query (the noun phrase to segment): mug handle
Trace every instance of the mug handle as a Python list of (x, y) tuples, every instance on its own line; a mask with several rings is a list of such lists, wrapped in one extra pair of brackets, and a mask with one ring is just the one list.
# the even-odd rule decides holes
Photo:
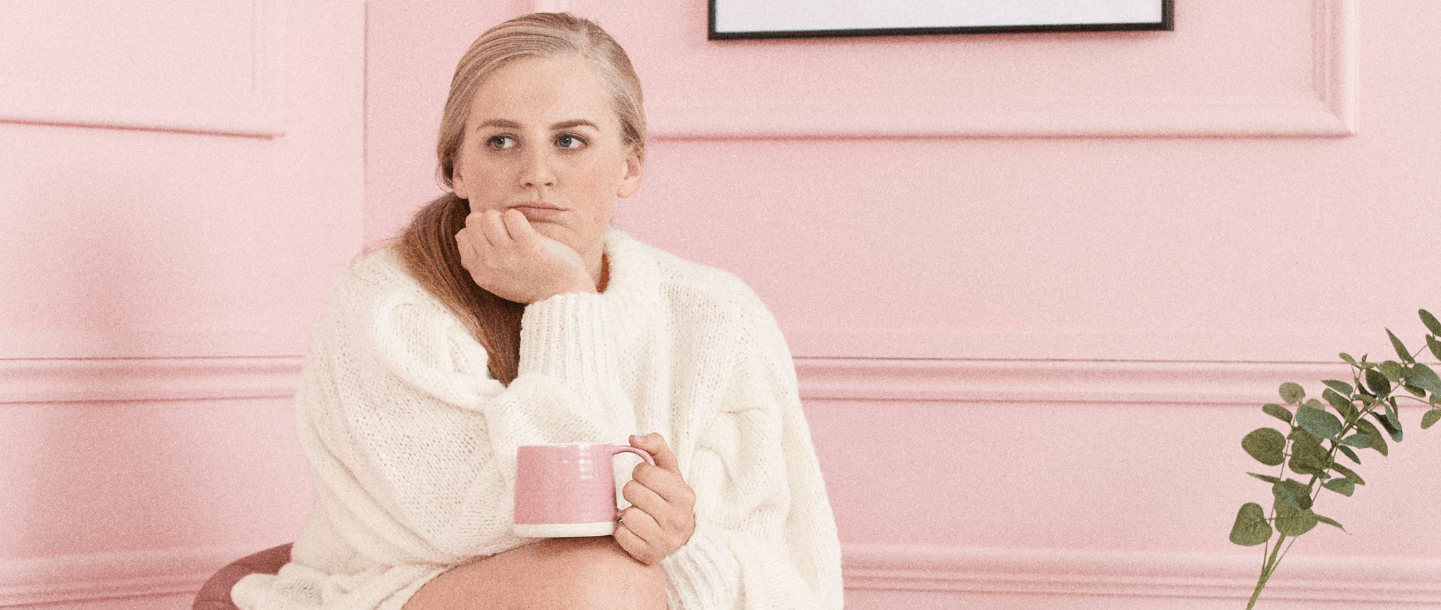
[[(656, 465), (653, 457), (647, 452), (641, 449), (629, 446), (612, 445), (612, 457), (623, 452), (628, 452), (639, 456), (647, 463), (651, 465)], [(615, 518), (617, 520), (621, 519), (624, 510), (617, 508)]]

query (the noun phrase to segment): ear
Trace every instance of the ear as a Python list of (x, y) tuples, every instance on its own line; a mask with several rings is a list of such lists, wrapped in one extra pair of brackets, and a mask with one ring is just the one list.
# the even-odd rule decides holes
[(639, 151), (633, 148), (626, 157), (622, 175), (615, 195), (622, 198), (628, 197), (638, 189), (641, 183), (644, 163)]
[(470, 192), (469, 185), (464, 176), (464, 169), (461, 162), (461, 155), (457, 154), (452, 165), (452, 176), (451, 183), (455, 194), (458, 198), (468, 200), (470, 199)]

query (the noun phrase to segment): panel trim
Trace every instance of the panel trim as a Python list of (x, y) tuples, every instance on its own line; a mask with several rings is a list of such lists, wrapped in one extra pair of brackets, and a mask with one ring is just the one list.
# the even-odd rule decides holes
[(168, 90), (163, 87), (147, 90), (142, 98), (132, 95), (93, 91), (83, 86), (28, 82), (5, 83), (6, 94), (0, 97), (0, 122), (12, 122), (273, 137), (285, 135), (285, 84), (284, 59), (285, 37), (283, 0), (252, 0), (255, 27), (252, 33), (253, 68), (250, 93), (238, 99), (225, 99), (195, 94), (180, 87)]
[[(901, 545), (848, 544), (843, 546), (844, 579), (848, 590), (898, 590), (971, 593), (1093, 595), (1151, 598), (1218, 598), (1247, 600), (1254, 589), (1259, 563), (1252, 554), (1130, 552), (1087, 550), (941, 547)], [(1289, 556), (1263, 593), (1264, 599), (1308, 601), (1354, 601), (1369, 604), (1441, 604), (1441, 585), (1433, 577), (1441, 568), (1441, 559), (1368, 557), (1316, 556)]]
[(300, 357), (271, 357), (263, 358), (89, 359), (0, 360), (0, 403), (41, 403), (119, 401), (231, 399), (238, 398), (283, 398), (293, 396), (302, 362)]
[[(1314, 92), (1297, 96), (1255, 99), (1212, 97), (1142, 99), (1072, 99), (1040, 104), (1011, 104), (999, 99), (996, 109), (965, 108), (946, 98), (894, 100), (823, 98), (799, 102), (742, 99), (696, 100), (647, 106), (648, 128), (653, 138), (663, 140), (753, 138), (1023, 137), (1256, 136), (1348, 136), (1358, 133), (1358, 0), (1314, 0), (1313, 39)], [(574, 5), (576, 0), (537, 0), (537, 5), (558, 2)], [(894, 112), (897, 105), (905, 105), (907, 113)]]

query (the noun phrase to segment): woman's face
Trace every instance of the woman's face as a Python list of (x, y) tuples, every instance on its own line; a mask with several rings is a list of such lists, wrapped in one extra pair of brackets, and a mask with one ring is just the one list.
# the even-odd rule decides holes
[(600, 268), (605, 230), (609, 225), (615, 198), (630, 196), (640, 185), (642, 166), (639, 154), (622, 143), (620, 124), (603, 86), (591, 65), (579, 56), (519, 59), (493, 74), (476, 92), (452, 175), (455, 194), (469, 202), (471, 211), (519, 209), (539, 233), (574, 248), (594, 271)]

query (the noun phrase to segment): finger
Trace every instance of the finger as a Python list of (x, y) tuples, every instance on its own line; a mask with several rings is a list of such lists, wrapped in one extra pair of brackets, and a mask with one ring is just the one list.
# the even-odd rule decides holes
[(651, 454), (658, 467), (680, 475), (681, 470), (677, 459), (661, 434), (652, 432), (644, 436), (632, 435), (629, 440), (632, 446), (646, 451)]
[(644, 511), (648, 514), (653, 515), (658, 514), (666, 509), (668, 503), (661, 493), (640, 481), (633, 479), (625, 484), (622, 490), (622, 497), (633, 506)]
[(512, 239), (519, 248), (526, 249), (533, 247), (537, 239), (537, 233), (522, 212), (512, 209), (503, 213), (502, 218), (504, 226)]
[(656, 562), (655, 553), (647, 542), (632, 530), (625, 522), (618, 524), (613, 536), (616, 542), (630, 555), (635, 559), (647, 565), (651, 565)]
[(464, 268), (470, 269), (474, 266), (475, 256), (474, 246), (472, 242), (473, 238), (473, 234), (469, 232), (469, 226), (457, 232), (455, 236), (457, 248), (459, 254)]
[(480, 216), (478, 223), (483, 234), (490, 246), (498, 248), (508, 248), (511, 242), (511, 237), (503, 223), (500, 213), (494, 210), (485, 210)]
[(664, 532), (659, 523), (648, 513), (636, 507), (632, 506), (624, 511), (620, 525), (625, 527), (647, 545), (653, 549), (659, 548), (664, 538)]

